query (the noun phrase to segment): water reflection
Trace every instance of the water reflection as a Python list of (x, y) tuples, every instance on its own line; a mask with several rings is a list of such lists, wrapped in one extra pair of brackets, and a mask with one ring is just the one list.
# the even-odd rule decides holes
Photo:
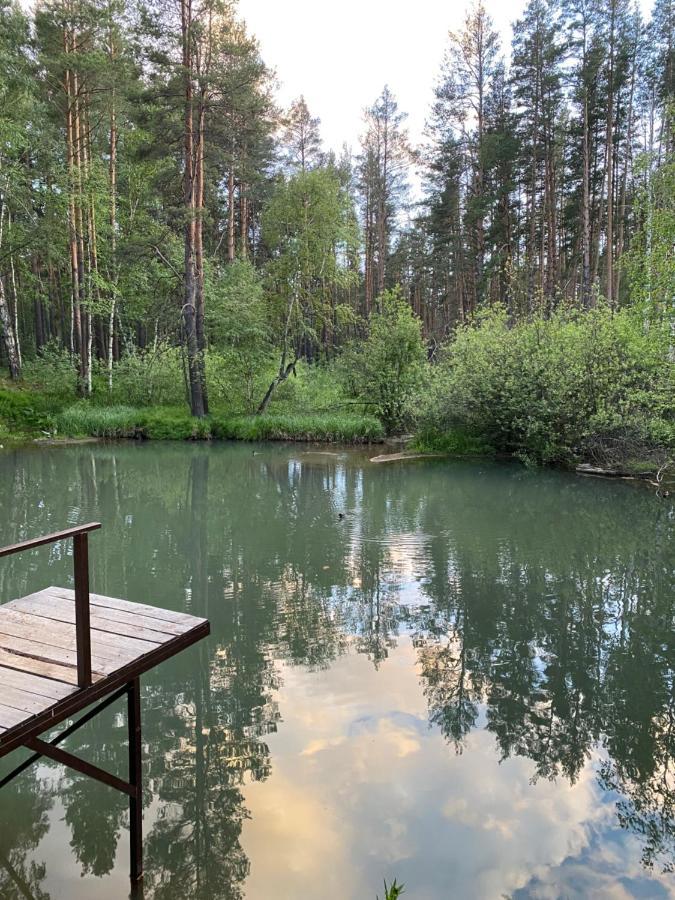
[[(0, 457), (1, 543), (99, 516), (106, 526), (92, 543), (95, 590), (210, 617), (212, 637), (144, 679), (147, 786), (146, 896), (164, 899), (287, 896), (373, 896), (382, 875), (405, 873), (417, 897), (444, 898), (451, 880), (463, 896), (560, 894), (576, 883), (597, 890), (600, 858), (629, 894), (666, 885), (657, 875), (675, 862), (673, 508), (636, 488), (513, 467), (439, 463), (376, 467), (358, 453), (330, 454), (278, 447), (122, 446), (14, 452)], [(26, 774), (3, 795), (0, 817), (0, 897), (89, 897), (92, 882), (72, 875), (110, 876), (94, 884), (118, 898), (126, 867), (125, 802), (94, 783), (47, 764)], [(0, 566), (0, 601), (70, 578), (70, 562), (59, 545)], [(68, 740), (68, 748), (113, 771), (125, 771), (122, 710), (112, 709)], [(73, 854), (57, 878), (49, 855), (59, 843)], [(446, 840), (459, 848), (454, 868), (448, 867)], [(489, 797), (476, 792), (480, 781), (490, 785)], [(481, 853), (467, 869), (474, 845)]]

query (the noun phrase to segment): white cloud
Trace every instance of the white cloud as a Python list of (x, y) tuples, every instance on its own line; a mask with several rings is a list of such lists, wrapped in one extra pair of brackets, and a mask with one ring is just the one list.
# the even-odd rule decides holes
[[(667, 878), (648, 881), (640, 866), (637, 839), (618, 830), (614, 808), (597, 784), (594, 766), (589, 762), (573, 786), (564, 779), (531, 783), (533, 762), (513, 757), (500, 764), (493, 733), (479, 729), (469, 735), (464, 753), (457, 756), (436, 731), (428, 729), (426, 708), (411, 642), (405, 637), (377, 672), (363, 655), (342, 657), (324, 671), (309, 673), (301, 668), (283, 666), (279, 704), (283, 720), (277, 733), (269, 736), (273, 772), (267, 781), (245, 786), (245, 803), (252, 815), (243, 826), (242, 843), (251, 860), (251, 873), (246, 883), (246, 899), (316, 897), (332, 900), (375, 897), (384, 878), (404, 880), (415, 900), (432, 900), (449, 895), (474, 900), (523, 892), (519, 896), (605, 896), (620, 900), (636, 891), (656, 890), (670, 897)], [(630, 886), (614, 889), (618, 881)]]

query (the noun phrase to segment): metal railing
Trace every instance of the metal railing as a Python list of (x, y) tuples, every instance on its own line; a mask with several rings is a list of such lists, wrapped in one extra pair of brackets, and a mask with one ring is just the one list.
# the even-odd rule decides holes
[(88, 549), (88, 534), (101, 527), (101, 523), (93, 522), (11, 545), (0, 549), (0, 558), (20, 552), (71, 538), (73, 539), (73, 560), (75, 595), (75, 616), (77, 675), (79, 688), (86, 688), (92, 684), (91, 658), (90, 605)]

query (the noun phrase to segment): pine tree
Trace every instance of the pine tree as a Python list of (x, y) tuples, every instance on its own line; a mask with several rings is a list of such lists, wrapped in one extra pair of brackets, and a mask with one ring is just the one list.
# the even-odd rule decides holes
[(281, 139), (285, 169), (289, 174), (304, 173), (311, 169), (321, 165), (324, 161), (320, 131), (320, 119), (312, 116), (305, 99), (302, 95), (293, 102), (284, 119)]
[(520, 155), (521, 175), (525, 198), (524, 214), (520, 217), (527, 281), (528, 308), (533, 309), (538, 295), (545, 297), (550, 305), (559, 281), (557, 206), (560, 135), (558, 131), (561, 120), (563, 47), (560, 41), (551, 3), (547, 0), (529, 0), (522, 19), (514, 26), (511, 77), (517, 109), (516, 114), (517, 132), (521, 149)]
[(370, 314), (374, 300), (385, 288), (387, 281), (387, 266), (398, 215), (407, 195), (407, 172), (412, 157), (404, 124), (406, 114), (399, 111), (397, 101), (386, 85), (375, 103), (365, 111), (364, 119), (366, 128), (357, 164), (357, 183), (361, 200), (365, 249), (365, 314)]

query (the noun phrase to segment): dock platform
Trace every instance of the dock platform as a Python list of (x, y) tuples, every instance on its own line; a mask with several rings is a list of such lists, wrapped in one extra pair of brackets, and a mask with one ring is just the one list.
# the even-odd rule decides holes
[[(0, 758), (19, 747), (26, 747), (34, 753), (0, 781), (0, 789), (42, 755), (48, 757), (130, 795), (131, 882), (142, 879), (142, 845), (140, 675), (210, 634), (207, 619), (89, 592), (88, 534), (101, 526), (96, 522), (0, 549), (0, 557), (72, 537), (74, 544), (75, 591), (54, 586), (0, 605)], [(129, 749), (129, 781), (125, 781), (78, 758), (57, 746), (70, 734), (110, 704), (126, 694), (128, 703)], [(97, 706), (60, 733), (49, 743), (38, 737), (99, 701)]]

